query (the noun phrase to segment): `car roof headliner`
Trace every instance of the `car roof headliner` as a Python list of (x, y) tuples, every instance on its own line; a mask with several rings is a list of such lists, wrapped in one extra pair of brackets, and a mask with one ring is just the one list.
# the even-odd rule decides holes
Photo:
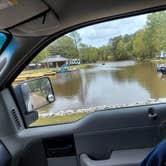
[(75, 26), (82, 23), (86, 23), (92, 21), (109, 17), (112, 17), (128, 13), (137, 12), (145, 10), (150, 8), (162, 6), (166, 7), (166, 1), (164, 0), (104, 0), (46, 0), (18, 0), (18, 4), (6, 9), (0, 10), (0, 20), (1, 24), (0, 27), (3, 31), (5, 29), (10, 31), (13, 35), (24, 36), (45, 36), (50, 35), (63, 30), (67, 28)]

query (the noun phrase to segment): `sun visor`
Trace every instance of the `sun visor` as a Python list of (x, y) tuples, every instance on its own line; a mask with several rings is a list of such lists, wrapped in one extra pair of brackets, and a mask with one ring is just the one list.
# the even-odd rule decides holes
[(17, 4), (17, 1), (15, 0), (0, 0), (0, 10), (7, 8), (8, 8)]
[(0, 0), (0, 29), (6, 29), (14, 26), (19, 24), (23, 22), (39, 15), (49, 10), (49, 8), (45, 3), (40, 0)]
[(16, 26), (11, 29), (9, 29), (12, 33), (13, 35), (18, 36), (29, 36), (33, 37), (44, 36), (50, 35), (54, 33), (55, 33), (56, 28), (59, 26), (59, 22), (58, 18), (52, 10), (49, 11), (43, 14), (38, 17), (34, 17), (36, 18), (30, 20), (26, 22)]

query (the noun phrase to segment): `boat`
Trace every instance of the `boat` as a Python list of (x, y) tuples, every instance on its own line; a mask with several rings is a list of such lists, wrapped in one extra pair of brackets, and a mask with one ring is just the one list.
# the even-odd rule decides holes
[(74, 69), (62, 70), (54, 70), (55, 73), (61, 73), (72, 72), (77, 70), (75, 67)]
[(55, 70), (52, 72), (58, 73), (62, 73), (76, 71), (77, 69), (76, 68), (70, 69), (69, 69), (67, 64), (65, 64), (61, 66), (60, 70)]

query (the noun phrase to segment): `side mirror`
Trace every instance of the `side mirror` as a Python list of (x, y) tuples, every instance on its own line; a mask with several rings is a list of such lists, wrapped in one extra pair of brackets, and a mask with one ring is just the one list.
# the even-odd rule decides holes
[(44, 77), (44, 78), (35, 79), (27, 81), (24, 82), (20, 84), (21, 91), (22, 93), (22, 97), (23, 97), (27, 112), (30, 112), (38, 109), (46, 105), (55, 101), (55, 99), (51, 84), (51, 83), (48, 77)]
[(55, 101), (55, 97), (51, 82), (49, 78), (47, 77), (41, 77), (43, 78), (39, 78), (25, 81), (21, 83), (15, 87), (15, 92), (18, 103), (22, 112), (27, 125), (31, 124), (33, 122), (38, 119), (38, 114), (36, 110), (51, 103)]

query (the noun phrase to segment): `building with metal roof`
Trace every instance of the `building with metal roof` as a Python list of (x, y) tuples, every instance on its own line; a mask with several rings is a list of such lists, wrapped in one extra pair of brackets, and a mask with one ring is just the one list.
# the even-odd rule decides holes
[(67, 64), (69, 60), (68, 58), (65, 58), (60, 55), (55, 55), (51, 56), (41, 61), (42, 65), (50, 68), (53, 67), (51, 68), (55, 67), (59, 67), (63, 65), (63, 64)]

